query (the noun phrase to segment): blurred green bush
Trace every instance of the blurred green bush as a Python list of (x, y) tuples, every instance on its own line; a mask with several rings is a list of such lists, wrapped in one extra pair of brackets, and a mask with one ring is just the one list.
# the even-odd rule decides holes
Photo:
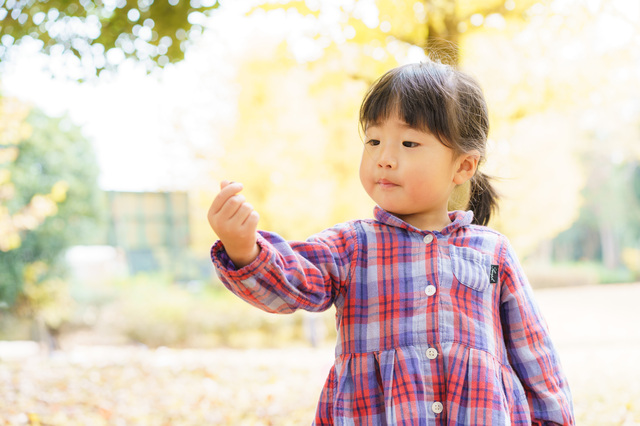
[(315, 333), (322, 341), (333, 342), (335, 337), (334, 324), (334, 315), (332, 311), (320, 314), (299, 312), (289, 315), (269, 314), (249, 305), (232, 294), (218, 283), (187, 286), (174, 284), (162, 276), (141, 274), (133, 278), (117, 283), (115, 287), (115, 294), (111, 295), (112, 302), (104, 305), (95, 328), (119, 334), (129, 341), (153, 347), (163, 346), (201, 348), (223, 347), (244, 348), (277, 347), (296, 345), (310, 345), (310, 327), (316, 327)]
[(525, 265), (525, 270), (532, 287), (536, 288), (576, 286), (633, 282), (640, 277), (632, 269), (622, 266), (618, 268), (608, 268), (601, 263), (593, 262), (574, 262), (569, 263), (559, 263), (546, 265)]

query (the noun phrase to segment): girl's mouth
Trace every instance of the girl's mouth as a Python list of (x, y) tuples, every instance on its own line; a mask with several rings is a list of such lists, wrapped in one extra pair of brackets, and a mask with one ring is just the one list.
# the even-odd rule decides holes
[(376, 182), (380, 187), (385, 188), (391, 188), (400, 186), (388, 180), (384, 179), (380, 179)]

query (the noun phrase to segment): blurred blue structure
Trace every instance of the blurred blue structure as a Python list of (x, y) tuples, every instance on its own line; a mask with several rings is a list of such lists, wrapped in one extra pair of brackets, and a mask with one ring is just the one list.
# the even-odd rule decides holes
[(190, 239), (189, 212), (189, 201), (187, 192), (126, 192), (108, 191), (108, 222), (106, 244), (124, 251), (127, 261), (129, 273), (133, 275), (142, 272), (157, 272), (166, 273), (173, 277), (175, 281), (188, 281), (200, 278), (199, 268), (189, 249)]

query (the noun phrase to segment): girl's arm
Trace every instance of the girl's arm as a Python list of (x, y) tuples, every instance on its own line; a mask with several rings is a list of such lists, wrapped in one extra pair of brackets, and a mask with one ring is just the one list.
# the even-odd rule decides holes
[(532, 290), (515, 254), (509, 243), (505, 242), (501, 274), (502, 289), (501, 298), (501, 316), (505, 342), (510, 362), (524, 386), (532, 414), (533, 425), (556, 424), (571, 425), (575, 424), (571, 395), (566, 378), (562, 370), (558, 356), (550, 338), (547, 326), (534, 299)]
[(212, 248), (211, 255), (219, 277), (225, 286), (239, 297), (267, 312), (282, 313), (289, 313), (299, 309), (319, 312), (327, 309), (339, 299), (351, 274), (351, 265), (357, 239), (353, 227), (347, 223), (327, 230), (311, 238), (305, 242), (288, 242), (275, 233), (259, 231), (257, 242), (260, 249), (257, 258), (248, 265), (238, 268), (226, 253), (224, 245), (219, 240)]
[(288, 313), (298, 309), (321, 311), (329, 308), (350, 273), (350, 265), (356, 239), (352, 228), (345, 225), (324, 232), (305, 242), (286, 242), (276, 234), (257, 231), (258, 215), (239, 193), (243, 185), (223, 180), (220, 192), (215, 198), (208, 212), (209, 223), (220, 239), (212, 248), (211, 256), (219, 276), (224, 285), (237, 295), (252, 304), (268, 312)]

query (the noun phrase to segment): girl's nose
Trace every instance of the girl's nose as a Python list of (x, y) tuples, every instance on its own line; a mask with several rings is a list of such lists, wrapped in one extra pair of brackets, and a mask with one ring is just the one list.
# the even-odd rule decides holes
[(377, 163), (379, 168), (387, 168), (394, 169), (397, 165), (397, 161), (395, 155), (388, 149), (383, 149), (380, 153)]

